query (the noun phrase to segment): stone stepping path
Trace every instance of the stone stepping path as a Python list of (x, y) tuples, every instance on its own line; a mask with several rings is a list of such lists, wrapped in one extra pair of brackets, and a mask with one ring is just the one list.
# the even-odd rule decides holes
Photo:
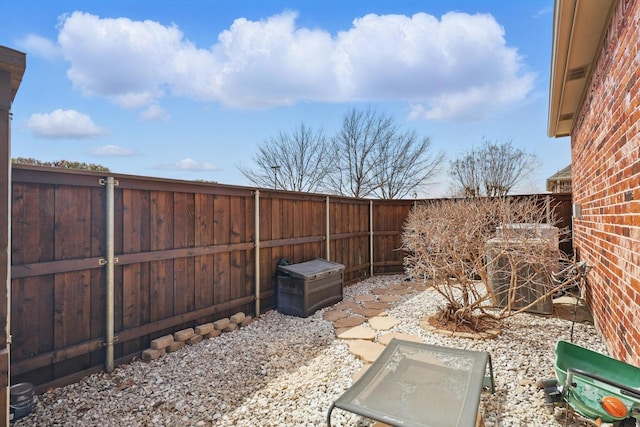
[[(376, 316), (368, 319), (369, 327), (359, 325), (354, 327), (336, 328), (336, 336), (340, 339), (349, 340), (349, 351), (356, 356), (367, 363), (372, 363), (378, 356), (384, 347), (394, 338), (417, 342), (422, 342), (421, 338), (417, 336), (395, 332), (388, 333), (380, 337), (376, 343), (377, 332), (382, 330), (386, 331), (392, 328), (401, 322), (401, 321), (392, 317), (384, 316)], [(341, 319), (333, 323), (339, 322), (347, 319)]]
[[(367, 364), (374, 362), (387, 344), (394, 338), (408, 341), (421, 342), (421, 337), (397, 332), (382, 333), (378, 338), (378, 331), (388, 331), (400, 323), (400, 320), (388, 316), (385, 310), (391, 308), (393, 304), (404, 300), (407, 296), (426, 289), (425, 285), (414, 282), (404, 282), (383, 288), (373, 288), (369, 294), (362, 294), (353, 296), (353, 300), (344, 300), (323, 313), (324, 319), (333, 323), (335, 333), (337, 338), (348, 341), (349, 351)], [(368, 366), (368, 364), (352, 378), (354, 383)]]

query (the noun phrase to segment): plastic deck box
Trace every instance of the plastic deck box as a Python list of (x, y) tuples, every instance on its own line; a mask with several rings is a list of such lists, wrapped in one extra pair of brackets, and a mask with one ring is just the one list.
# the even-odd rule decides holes
[(290, 265), (278, 265), (277, 286), (277, 310), (284, 314), (302, 317), (307, 317), (319, 309), (337, 303), (343, 299), (343, 287), (344, 265), (322, 259), (316, 259), (311, 261)]

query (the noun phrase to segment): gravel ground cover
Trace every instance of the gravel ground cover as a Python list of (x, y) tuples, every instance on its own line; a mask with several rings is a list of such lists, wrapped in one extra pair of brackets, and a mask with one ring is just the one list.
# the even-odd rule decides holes
[[(348, 351), (348, 343), (335, 337), (333, 325), (322, 317), (326, 308), (305, 319), (269, 311), (248, 326), (169, 354), (150, 362), (137, 361), (118, 367), (111, 374), (99, 373), (65, 387), (53, 389), (38, 397), (34, 413), (11, 424), (16, 427), (35, 426), (318, 426), (326, 424), (326, 413), (332, 402), (351, 385), (352, 377), (364, 364)], [(535, 385), (537, 379), (553, 378), (554, 347), (557, 340), (570, 338), (571, 321), (552, 317), (527, 314), (518, 315), (505, 321), (499, 338), (484, 340), (450, 337), (424, 330), (419, 324), (420, 317), (434, 312), (442, 300), (432, 289), (408, 295), (386, 312), (401, 321), (392, 331), (420, 336), (425, 343), (490, 352), (492, 356), (497, 393), (483, 392), (480, 407), (486, 426), (588, 426), (588, 422), (560, 407), (550, 408), (545, 406), (543, 393)], [(404, 282), (404, 276), (377, 276), (345, 288), (345, 300), (368, 293), (373, 289)], [(596, 351), (606, 353), (605, 346), (590, 323), (576, 323), (574, 330), (574, 343)], [(334, 426), (371, 426), (374, 422), (336, 408), (331, 417)]]

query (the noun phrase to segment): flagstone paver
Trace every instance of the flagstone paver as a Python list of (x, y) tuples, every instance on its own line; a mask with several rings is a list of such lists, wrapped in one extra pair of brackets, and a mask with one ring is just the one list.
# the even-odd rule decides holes
[(383, 310), (379, 309), (374, 309), (359, 308), (351, 310), (355, 313), (359, 314), (368, 318), (373, 317), (380, 316), (383, 312)]
[(345, 311), (339, 310), (329, 310), (324, 313), (323, 316), (324, 319), (332, 322), (340, 319), (348, 317), (349, 315), (350, 314)]
[(347, 329), (336, 335), (339, 339), (357, 339), (373, 341), (376, 337), (376, 332), (374, 329), (362, 326), (358, 326)]
[(352, 328), (353, 327), (344, 327), (342, 328), (334, 328), (334, 332), (336, 337), (341, 334)]
[(336, 320), (333, 324), (335, 329), (342, 328), (353, 327), (361, 325), (366, 320), (364, 316), (355, 315), (344, 318)]
[(334, 306), (333, 308), (337, 310), (349, 309), (353, 309), (361, 306), (357, 303), (353, 301), (342, 301)]
[(369, 324), (373, 329), (380, 330), (388, 330), (401, 323), (402, 322), (398, 319), (390, 317), (374, 317), (368, 319)]
[(377, 300), (375, 295), (368, 294), (364, 294), (362, 295), (356, 295), (354, 296), (354, 300), (357, 302), (368, 302)]
[(366, 362), (373, 363), (377, 358), (381, 354), (385, 347), (381, 344), (372, 342), (367, 340), (350, 340), (349, 343), (349, 349), (352, 354)]
[(389, 308), (390, 304), (389, 303), (373, 301), (374, 302), (365, 302), (362, 304), (363, 308), (368, 309), (376, 309), (380, 310)]

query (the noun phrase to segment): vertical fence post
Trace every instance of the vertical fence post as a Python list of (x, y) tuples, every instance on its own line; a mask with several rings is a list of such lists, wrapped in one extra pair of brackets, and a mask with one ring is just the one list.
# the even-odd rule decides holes
[(373, 223), (373, 200), (370, 200), (369, 205), (369, 243), (370, 255), (369, 253), (370, 259), (370, 277), (373, 277), (374, 273), (374, 243), (373, 238), (374, 240)]
[(545, 198), (546, 218), (547, 224), (551, 224), (552, 220), (551, 213), (551, 199), (550, 195), (547, 195)]
[(10, 400), (10, 355), (11, 339), (11, 259), (12, 249), (11, 245), (12, 219), (12, 185), (10, 144), (11, 140), (11, 129), (10, 125), (11, 117), (10, 109), (13, 98), (11, 94), (11, 73), (4, 70), (5, 64), (0, 62), (0, 179), (2, 187), (0, 191), (0, 197), (3, 207), (0, 213), (0, 263), (0, 293), (4, 294), (0, 298), (0, 315), (6, 319), (6, 323), (2, 325), (0, 320), (0, 334), (2, 342), (0, 352), (0, 366), (5, 368), (0, 370), (0, 425), (9, 426)]
[(326, 235), (325, 239), (326, 243), (326, 259), (330, 261), (330, 198), (328, 195), (326, 198), (325, 214), (326, 220), (326, 226), (325, 224), (326, 231)]
[(255, 210), (254, 227), (254, 236), (255, 258), (255, 311), (256, 317), (260, 317), (260, 208), (259, 210), (260, 202), (259, 190), (255, 190), (254, 197)]
[(107, 177), (106, 180), (106, 343), (105, 368), (107, 372), (113, 371), (114, 367), (114, 271), (114, 264), (117, 261), (114, 256), (115, 247), (114, 243), (115, 239), (114, 232), (114, 187), (116, 184), (114, 177)]

